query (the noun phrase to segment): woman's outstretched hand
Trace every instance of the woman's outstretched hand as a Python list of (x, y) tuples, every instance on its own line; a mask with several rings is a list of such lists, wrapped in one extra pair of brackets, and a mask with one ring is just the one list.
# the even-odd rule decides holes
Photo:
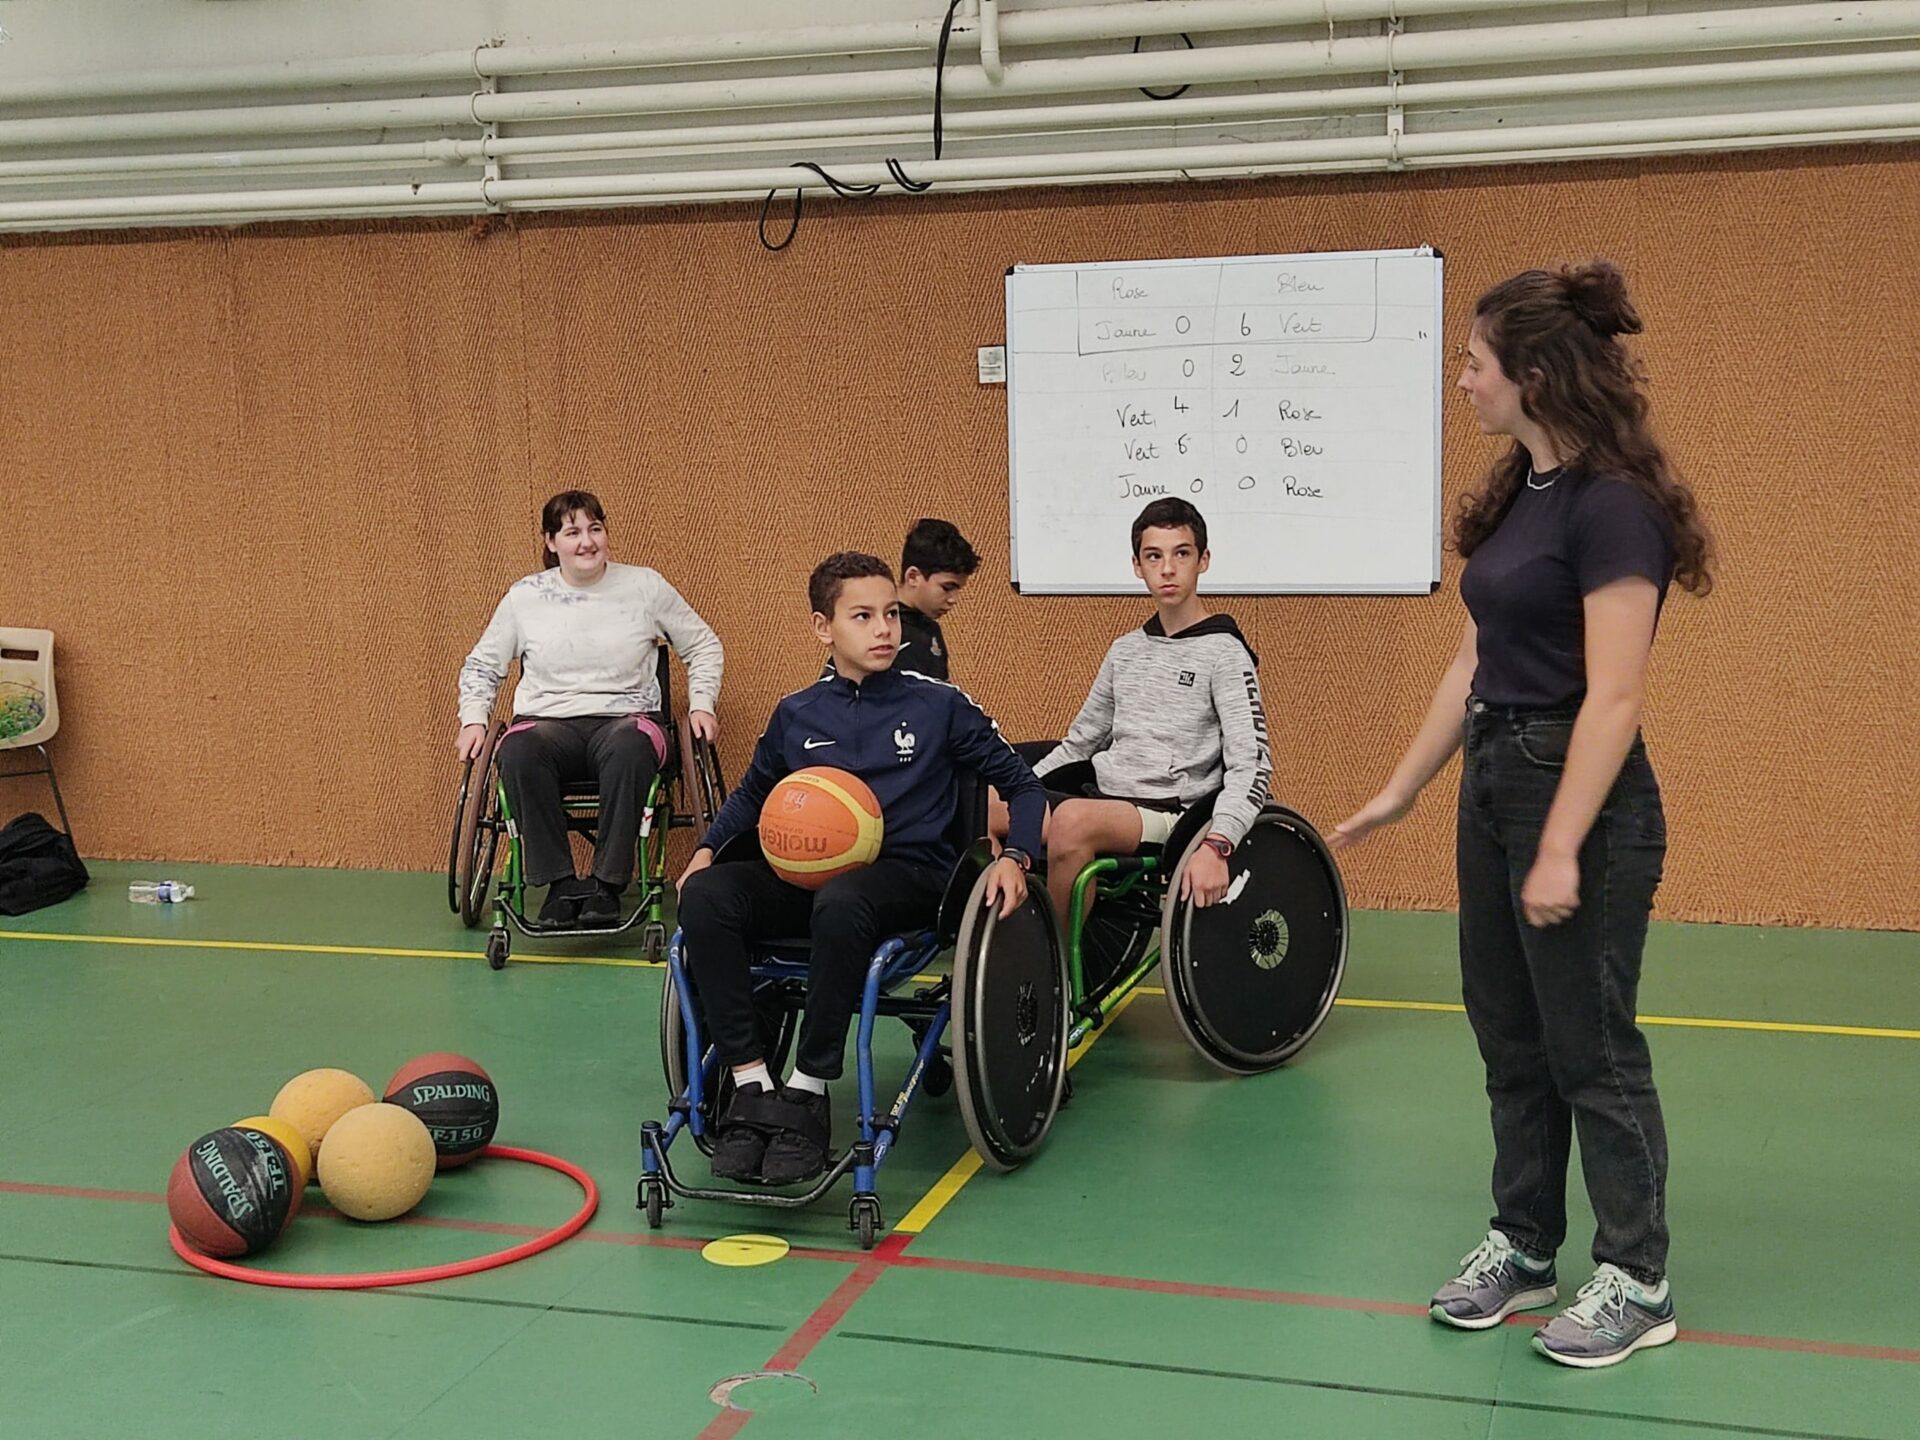
[(1357, 844), (1374, 831), (1403, 819), (1413, 808), (1414, 798), (1401, 796), (1384, 789), (1336, 827), (1327, 838), (1330, 847), (1337, 850)]

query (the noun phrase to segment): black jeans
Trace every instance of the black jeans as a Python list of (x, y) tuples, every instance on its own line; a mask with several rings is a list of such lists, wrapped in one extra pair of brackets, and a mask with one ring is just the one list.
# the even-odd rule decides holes
[(649, 789), (661, 763), (666, 741), (657, 721), (649, 715), (515, 719), (498, 746), (497, 762), (524, 851), (524, 880), (530, 887), (546, 886), (575, 875), (561, 794), (570, 783), (598, 781), (599, 806), (592, 874), (622, 891), (633, 877), (638, 832)]
[(1583, 1172), (1597, 1223), (1592, 1255), (1652, 1284), (1665, 1273), (1669, 1237), (1665, 1207), (1668, 1144), (1646, 1041), (1635, 1020), (1638, 981), (1652, 900), (1662, 874), (1666, 837), (1659, 787), (1638, 735), (1579, 853), (1580, 905), (1562, 924), (1536, 929), (1525, 921), (1519, 899), (1562, 773), (1576, 711), (1500, 711), (1476, 699), (1469, 702), (1457, 835), (1463, 999), (1485, 1063), (1495, 1148), (1493, 1225), (1531, 1256), (1551, 1257), (1566, 1237), (1565, 1185), (1572, 1129), (1578, 1130)]
[(705, 1027), (724, 1064), (740, 1065), (767, 1058), (757, 1036), (751, 994), (751, 941), (812, 938), (806, 1004), (799, 1033), (796, 1063), (810, 1075), (829, 1080), (842, 1074), (847, 1027), (858, 1006), (868, 963), (883, 939), (934, 924), (946, 883), (945, 870), (884, 857), (810, 892), (784, 882), (761, 860), (727, 863), (699, 872), (687, 882), (678, 908), (686, 962)]

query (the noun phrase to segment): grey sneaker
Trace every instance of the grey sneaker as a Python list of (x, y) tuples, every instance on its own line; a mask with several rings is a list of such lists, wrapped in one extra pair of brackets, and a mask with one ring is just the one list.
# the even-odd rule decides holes
[(1494, 1327), (1515, 1311), (1542, 1307), (1553, 1303), (1558, 1296), (1555, 1269), (1550, 1260), (1540, 1269), (1526, 1263), (1505, 1234), (1491, 1229), (1483, 1243), (1461, 1259), (1462, 1272), (1433, 1295), (1429, 1313), (1435, 1321), (1466, 1330), (1480, 1330)]
[(1554, 1361), (1579, 1368), (1601, 1368), (1621, 1362), (1637, 1350), (1671, 1343), (1678, 1335), (1671, 1290), (1657, 1302), (1648, 1298), (1646, 1290), (1613, 1264), (1601, 1264), (1592, 1280), (1581, 1288), (1574, 1304), (1553, 1319), (1533, 1337), (1532, 1346)]

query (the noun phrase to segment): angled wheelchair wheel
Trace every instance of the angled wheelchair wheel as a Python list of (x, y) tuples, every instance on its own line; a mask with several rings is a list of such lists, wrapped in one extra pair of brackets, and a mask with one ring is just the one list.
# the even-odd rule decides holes
[(1278, 1066), (1303, 1049), (1330, 1013), (1344, 973), (1348, 943), (1347, 902), (1340, 874), (1322, 838), (1306, 820), (1283, 807), (1270, 806), (1262, 812), (1229, 861), (1233, 881), (1226, 901), (1203, 909), (1179, 898), (1184, 871), (1200, 846), (1200, 836), (1187, 846), (1169, 880), (1163, 912), (1163, 977), (1174, 1018), (1190, 1043), (1211, 1063), (1234, 1074), (1256, 1074)]
[(467, 928), (476, 928), (487, 911), (501, 829), (497, 808), (493, 758), (504, 727), (497, 719), (489, 726), (478, 756), (464, 765), (458, 798), (449, 866), (449, 903)]
[(691, 816), (697, 833), (704, 833), (725, 801), (728, 792), (715, 746), (693, 736), (690, 722), (684, 721), (677, 727), (680, 755), (680, 779), (686, 812)]
[(986, 876), (977, 879), (963, 917), (954, 954), (952, 981), (952, 1047), (955, 1087), (963, 1122), (973, 1147), (990, 1167), (1004, 1171), (1015, 1168), (1041, 1148), (1060, 1106), (1066, 1077), (1071, 998), (1066, 960), (1044, 891), (1034, 891), (1012, 916), (1002, 921), (985, 899)]

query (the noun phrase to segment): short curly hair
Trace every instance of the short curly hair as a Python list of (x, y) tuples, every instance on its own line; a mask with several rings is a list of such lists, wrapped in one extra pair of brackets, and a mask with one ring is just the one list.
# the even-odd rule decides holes
[(873, 555), (852, 551), (843, 551), (829, 556), (814, 568), (808, 583), (808, 597), (812, 612), (830, 619), (845, 583), (851, 579), (882, 577), (892, 582), (895, 578), (892, 570), (885, 561)]

